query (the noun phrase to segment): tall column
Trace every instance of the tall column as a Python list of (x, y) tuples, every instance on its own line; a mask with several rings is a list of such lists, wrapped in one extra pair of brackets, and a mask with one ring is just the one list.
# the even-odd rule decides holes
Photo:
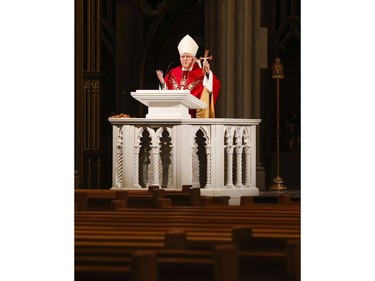
[[(253, 79), (252, 88), (252, 118), (261, 118), (260, 113), (260, 68), (267, 68), (267, 28), (261, 27), (261, 0), (253, 0), (252, 3), (252, 15), (253, 29), (252, 68), (252, 81)], [(256, 129), (256, 142), (257, 146), (256, 153), (256, 186), (261, 190), (265, 189), (265, 184), (266, 178), (264, 169), (260, 160), (260, 128), (259, 125)]]
[[(212, 64), (212, 69), (216, 72), (221, 83), (221, 87), (218, 101), (216, 106), (216, 110), (218, 117), (232, 118), (261, 118), (260, 113), (260, 72), (261, 68), (267, 68), (267, 28), (261, 27), (261, 0), (228, 0), (224, 1), (206, 1), (206, 40), (205, 45), (212, 50), (214, 57)], [(263, 189), (265, 185), (265, 179), (263, 167), (259, 161), (260, 157), (259, 136), (259, 128), (257, 128), (257, 163), (260, 181), (258, 181), (259, 188)]]

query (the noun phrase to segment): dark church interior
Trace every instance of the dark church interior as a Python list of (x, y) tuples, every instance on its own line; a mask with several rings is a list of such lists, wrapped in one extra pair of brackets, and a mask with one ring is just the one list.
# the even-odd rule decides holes
[[(117, 280), (148, 281), (191, 280), (218, 281), (259, 280), (300, 281), (301, 136), (301, 4), (299, 0), (106, 0), (74, 0), (74, 114), (75, 280)], [(179, 64), (177, 44), (187, 33), (199, 44), (198, 55), (208, 48), (212, 56), (211, 69), (222, 83), (215, 109), (217, 118), (262, 119), (257, 127), (256, 158), (256, 182), (260, 196), (242, 196), (240, 206), (228, 205), (228, 198), (203, 196), (198, 188), (183, 185), (181, 192), (172, 192), (152, 185), (141, 192), (111, 190), (112, 182), (112, 147), (113, 129), (108, 118), (122, 113), (137, 118), (144, 118), (148, 109), (129, 94), (138, 89), (157, 89), (159, 84), (154, 70), (160, 69), (164, 72)], [(283, 79), (274, 79), (272, 71), (276, 59), (280, 59), (284, 73)], [(273, 190), (272, 186), (277, 175), (282, 178), (285, 189), (281, 191)]]

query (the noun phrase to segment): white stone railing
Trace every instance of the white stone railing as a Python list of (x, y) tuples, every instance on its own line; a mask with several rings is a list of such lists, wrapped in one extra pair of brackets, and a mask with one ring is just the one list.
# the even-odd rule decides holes
[(248, 195), (258, 195), (259, 191), (256, 185), (256, 126), (260, 123), (261, 119), (178, 119), (174, 120), (160, 119), (130, 118), (108, 118), (113, 127), (113, 169), (112, 188), (119, 189), (138, 189), (145, 188), (151, 185), (158, 185), (163, 188), (170, 189), (182, 189), (182, 185), (190, 184), (194, 187), (201, 187), (201, 194), (215, 196), (230, 195), (230, 204), (238, 204), (241, 196)]

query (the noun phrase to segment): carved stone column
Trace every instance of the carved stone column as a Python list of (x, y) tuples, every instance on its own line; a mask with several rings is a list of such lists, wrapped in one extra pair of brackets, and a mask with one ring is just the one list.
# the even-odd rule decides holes
[[(206, 40), (205, 44), (211, 51), (214, 56), (212, 63), (212, 67), (215, 71), (220, 79), (221, 85), (220, 96), (216, 106), (216, 110), (218, 117), (235, 118), (261, 118), (260, 113), (260, 68), (267, 68), (267, 28), (261, 27), (261, 0), (228, 0), (226, 1), (206, 1)], [(257, 176), (257, 184), (259, 189), (264, 189), (265, 185), (265, 179), (264, 170), (259, 160), (260, 153), (259, 128), (257, 128)]]
[(100, 0), (77, 0), (75, 3), (75, 65), (75, 169), (80, 179), (80, 188), (102, 188), (104, 181), (104, 170), (106, 158), (105, 158), (104, 146), (101, 142), (100, 137), (100, 130), (102, 129), (100, 125), (102, 92), (101, 43), (101, 36), (100, 27), (101, 17)]

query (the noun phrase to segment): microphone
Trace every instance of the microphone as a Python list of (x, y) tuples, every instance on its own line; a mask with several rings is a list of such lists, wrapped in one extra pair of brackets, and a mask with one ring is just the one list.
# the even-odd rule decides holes
[(165, 75), (169, 72), (170, 68), (170, 67), (174, 65), (174, 64), (173, 60), (172, 62), (169, 63), (171, 64), (169, 64), (165, 73)]
[[(167, 67), (166, 71), (164, 72), (164, 76), (168, 73), (172, 65), (174, 65), (174, 63), (172, 60)], [(159, 81), (159, 88), (163, 88), (163, 85), (165, 84), (161, 84)]]

